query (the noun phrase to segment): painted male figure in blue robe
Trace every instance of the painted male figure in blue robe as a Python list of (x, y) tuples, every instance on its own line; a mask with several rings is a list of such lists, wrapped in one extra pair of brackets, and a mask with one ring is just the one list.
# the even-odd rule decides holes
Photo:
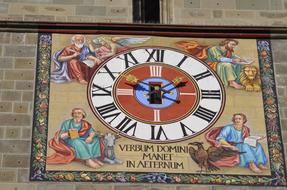
[(86, 165), (93, 168), (98, 168), (104, 164), (98, 160), (102, 155), (102, 145), (99, 137), (96, 133), (94, 129), (92, 128), (90, 123), (84, 120), (86, 114), (83, 109), (79, 108), (74, 108), (72, 111), (72, 119), (69, 119), (63, 122), (60, 130), (56, 133), (54, 138), (49, 141), (50, 148), (54, 149), (55, 153), (47, 158), (47, 164), (56, 164), (69, 163), (74, 160), (84, 161)]
[(247, 167), (252, 171), (256, 173), (262, 173), (262, 169), (263, 170), (267, 169), (266, 165), (267, 163), (267, 159), (263, 149), (260, 143), (256, 143), (256, 147), (251, 146), (248, 144), (244, 143), (244, 138), (248, 137), (249, 135), (249, 128), (244, 125), (247, 121), (246, 117), (245, 115), (241, 113), (236, 113), (238, 114), (234, 114), (232, 119), (233, 123), (234, 124), (230, 124), (223, 127), (220, 132), (216, 139), (221, 145), (229, 147), (233, 149), (239, 150), (243, 154), (240, 154), (240, 159), (239, 166), (243, 167)]

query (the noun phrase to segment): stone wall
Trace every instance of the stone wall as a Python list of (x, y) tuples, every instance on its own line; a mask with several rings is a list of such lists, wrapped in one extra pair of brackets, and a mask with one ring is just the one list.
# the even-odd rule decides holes
[[(287, 0), (161, 0), (162, 13), (161, 17), (162, 23), (169, 24), (209, 25), (234, 25), (257, 26), (287, 26)], [(132, 0), (0, 0), (0, 20), (19, 21), (37, 21), (60, 22), (119, 22), (132, 23)]]
[(132, 22), (132, 0), (0, 0), (0, 20), (19, 21), (36, 21), (59, 22)]
[(283, 0), (173, 0), (171, 1), (167, 1), (171, 4), (170, 9), (167, 9), (167, 14), (169, 23), (176, 24), (203, 25), (233, 25), (256, 26), (287, 26), (287, 1)]
[[(100, 184), (78, 183), (34, 183), (28, 182), (29, 168), (33, 102), (37, 34), (31, 33), (0, 33), (0, 155), (0, 190), (52, 190), (56, 189), (61, 190), (155, 190), (163, 189), (170, 190), (188, 190), (195, 189), (208, 190), (227, 189), (231, 187), (215, 186), (188, 186), (139, 184), (135, 185), (123, 184)], [(161, 4), (163, 10), (162, 23), (179, 24), (220, 25), (237, 25), (284, 26), (287, 22), (287, 1), (279, 0), (172, 0), (168, 1), (163, 0)], [(25, 0), (25, 4), (20, 0), (0, 0), (0, 20), (27, 21), (85, 22), (132, 22), (132, 0)], [(277, 88), (279, 99), (281, 121), (286, 145), (287, 141), (287, 40), (272, 40), (276, 74)], [(231, 189), (254, 190), (259, 187), (236, 186)], [(279, 187), (274, 189), (285, 189)]]

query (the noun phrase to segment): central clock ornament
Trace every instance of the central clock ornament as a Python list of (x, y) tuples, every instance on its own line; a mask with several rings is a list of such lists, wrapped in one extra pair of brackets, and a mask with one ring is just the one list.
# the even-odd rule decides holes
[(207, 64), (195, 58), (190, 55), (175, 49), (163, 47), (140, 47), (120, 53), (109, 59), (98, 68), (89, 83), (88, 92), (89, 103), (95, 115), (103, 124), (117, 133), (132, 139), (146, 142), (161, 143), (177, 142), (191, 138), (203, 132), (214, 124), (221, 114), (223, 110), (225, 102), (225, 92), (222, 84), (215, 72), (208, 67)]
[(113, 94), (115, 102), (121, 110), (132, 118), (146, 123), (157, 124), (166, 124), (181, 120), (190, 114), (198, 105), (200, 95), (196, 81), (185, 72), (173, 66), (166, 64), (161, 64), (147, 63), (143, 64), (137, 65), (128, 69), (121, 74), (114, 83), (113, 90), (115, 93)]

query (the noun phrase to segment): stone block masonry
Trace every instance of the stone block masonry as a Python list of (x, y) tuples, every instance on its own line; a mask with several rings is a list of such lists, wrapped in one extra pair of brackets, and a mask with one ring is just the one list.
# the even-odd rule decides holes
[[(287, 6), (287, 2), (283, 0), (173, 0), (171, 4), (173, 8), (169, 10), (169, 14), (174, 16), (166, 19), (169, 20), (166, 24), (180, 24), (203, 25), (217, 25), (254, 26), (287, 26), (286, 11)], [(206, 17), (211, 13), (211, 17)], [(198, 12), (203, 12), (199, 15)], [(183, 13), (190, 13), (188, 14), (181, 14)]]
[[(28, 21), (43, 22), (52, 22), (56, 21), (67, 22), (65, 21), (74, 22), (107, 22), (107, 20), (110, 22), (117, 22), (132, 23), (132, 0), (117, 0), (119, 1), (111, 0), (49, 0), (28, 0), (24, 1), (16, 0), (6, 1), (6, 0), (0, 3), (0, 20)], [(25, 38), (20, 38), (24, 41), (19, 43), (25, 42)], [(85, 19), (82, 17), (87, 17), (88, 15), (89, 19)], [(16, 36), (19, 34), (15, 34)], [(14, 40), (18, 39), (11, 39)]]

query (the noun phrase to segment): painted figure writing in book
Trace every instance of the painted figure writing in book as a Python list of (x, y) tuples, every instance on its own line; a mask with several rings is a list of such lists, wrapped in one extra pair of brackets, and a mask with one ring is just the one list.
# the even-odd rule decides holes
[(69, 119), (63, 122), (60, 130), (56, 132), (54, 138), (49, 141), (49, 147), (56, 151), (55, 153), (47, 158), (47, 164), (60, 164), (69, 163), (73, 161), (80, 161), (85, 162), (86, 165), (92, 168), (100, 168), (103, 164), (99, 159), (104, 159), (104, 145), (100, 138), (92, 127), (90, 123), (85, 120), (86, 115), (85, 111), (81, 108), (74, 108), (72, 111), (72, 119)]
[[(232, 118), (233, 123), (226, 125), (223, 127), (215, 128), (211, 130), (206, 134), (206, 138), (208, 142), (215, 146), (221, 146), (233, 149), (234, 150), (238, 150), (242, 153), (233, 158), (229, 157), (219, 161), (214, 165), (221, 166), (233, 166), (238, 165), (242, 167), (248, 167), (252, 171), (256, 173), (262, 173), (262, 169), (263, 170), (267, 169), (266, 165), (267, 163), (267, 159), (263, 149), (260, 143), (253, 143), (250, 139), (250, 130), (245, 124), (247, 121), (246, 115), (242, 113), (235, 113)], [(256, 142), (264, 137), (254, 139)]]
[(241, 89), (244, 88), (240, 83), (240, 74), (242, 67), (241, 63), (245, 62), (247, 65), (247, 61), (234, 54), (234, 50), (239, 43), (237, 40), (231, 39), (227, 39), (225, 40), (224, 40), (217, 46), (212, 47), (208, 49), (207, 56), (207, 60), (206, 60), (211, 67), (214, 68), (225, 86), (229, 86), (237, 89)]
[(87, 84), (92, 71), (95, 70), (93, 67), (102, 62), (95, 56), (95, 52), (93, 52), (91, 42), (90, 40), (88, 46), (85, 44), (86, 40), (85, 36), (81, 35), (74, 35), (71, 40), (71, 44), (65, 47), (63, 50), (56, 52), (52, 58), (56, 68), (51, 72), (51, 81), (58, 83), (75, 80), (83, 84)]
[(182, 48), (189, 53), (204, 61), (208, 63), (211, 68), (216, 71), (224, 85), (237, 89), (242, 89), (245, 87), (240, 84), (240, 73), (242, 69), (242, 65), (247, 65), (252, 63), (254, 61), (242, 59), (234, 53), (235, 48), (239, 45), (239, 41), (232, 39), (225, 39), (215, 46), (201, 45), (196, 41), (190, 40), (185, 40), (176, 42), (177, 46)]

